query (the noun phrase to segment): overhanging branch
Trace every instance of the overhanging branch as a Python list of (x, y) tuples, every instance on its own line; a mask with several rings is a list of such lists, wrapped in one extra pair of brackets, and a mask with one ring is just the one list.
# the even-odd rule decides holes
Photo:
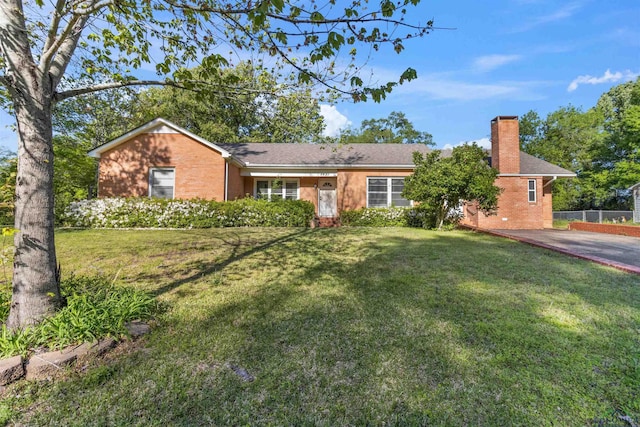
[(205, 81), (194, 81), (188, 82), (195, 87), (188, 87), (178, 82), (167, 80), (131, 80), (129, 81), (104, 83), (66, 91), (58, 92), (54, 95), (54, 101), (59, 102), (74, 97), (97, 92), (105, 90), (136, 86), (168, 86), (184, 90), (190, 90), (194, 92), (203, 92), (225, 96), (237, 96), (250, 93), (258, 93), (267, 95), (277, 95), (274, 91), (270, 91), (259, 89), (243, 88), (224, 86), (224, 89), (210, 89), (217, 86)]
[(56, 92), (54, 95), (54, 101), (59, 102), (70, 98), (104, 90), (115, 89), (134, 86), (171, 86), (180, 88), (184, 88), (184, 87), (172, 81), (152, 80), (130, 80), (132, 81), (115, 82), (105, 83), (88, 86), (82, 88), (72, 89), (60, 92)]

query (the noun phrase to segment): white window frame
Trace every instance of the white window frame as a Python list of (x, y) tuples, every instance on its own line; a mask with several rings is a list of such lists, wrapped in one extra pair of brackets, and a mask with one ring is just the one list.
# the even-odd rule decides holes
[(258, 198), (259, 196), (257, 192), (257, 185), (258, 181), (268, 181), (267, 196), (267, 200), (271, 200), (272, 192), (272, 185), (273, 181), (282, 181), (283, 200), (285, 200), (286, 184), (288, 182), (296, 182), (296, 196), (295, 200), (300, 200), (300, 179), (292, 179), (270, 178), (255, 178), (253, 185), (253, 193), (255, 198)]
[[(366, 183), (366, 204), (367, 208), (370, 208), (369, 193), (369, 181), (372, 179), (382, 179), (387, 180), (387, 203), (386, 208), (392, 207), (392, 198), (393, 194), (392, 187), (392, 179), (402, 179), (404, 183), (406, 176), (392, 176), (388, 177), (384, 176), (380, 177), (381, 176), (372, 176), (367, 178)], [(413, 201), (409, 199), (409, 206), (413, 206)], [(382, 208), (384, 207), (378, 206), (374, 206), (377, 208)]]
[(172, 193), (170, 199), (175, 199), (175, 182), (176, 174), (175, 167), (153, 167), (149, 169), (148, 186), (148, 197), (150, 198), (152, 197), (153, 183), (153, 173), (156, 171), (169, 171), (173, 172), (172, 189)]
[[(531, 203), (536, 203), (537, 201), (537, 181), (534, 179), (529, 179), (527, 183), (528, 195), (528, 202)], [(531, 188), (531, 183), (533, 183), (533, 188)]]

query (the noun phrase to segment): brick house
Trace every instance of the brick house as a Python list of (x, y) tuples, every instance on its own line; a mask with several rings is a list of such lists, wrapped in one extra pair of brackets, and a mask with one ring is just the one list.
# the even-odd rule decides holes
[[(318, 216), (328, 222), (336, 219), (341, 211), (367, 207), (410, 206), (411, 202), (401, 197), (405, 177), (413, 172), (413, 151), (429, 152), (430, 148), (420, 145), (386, 144), (356, 144), (339, 146), (306, 144), (214, 144), (163, 119), (158, 118), (89, 152), (91, 156), (99, 158), (98, 197), (138, 197), (199, 198), (221, 200), (232, 200), (248, 196), (272, 198), (303, 199), (313, 202)], [(492, 123), (492, 163), (500, 172), (497, 184), (506, 189), (500, 198), (498, 216), (487, 217), (477, 211), (472, 203), (465, 205), (465, 224), (490, 228), (540, 228), (551, 226), (551, 181), (557, 178), (575, 176), (571, 172), (520, 152), (518, 141), (518, 123), (516, 117), (497, 117)]]

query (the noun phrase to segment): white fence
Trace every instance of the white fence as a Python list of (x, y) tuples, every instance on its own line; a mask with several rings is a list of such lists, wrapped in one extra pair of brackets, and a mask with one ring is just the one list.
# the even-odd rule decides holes
[(597, 223), (609, 222), (618, 223), (632, 222), (634, 220), (633, 211), (594, 210), (585, 210), (581, 211), (553, 211), (553, 220), (567, 220), (571, 221), (573, 220)]

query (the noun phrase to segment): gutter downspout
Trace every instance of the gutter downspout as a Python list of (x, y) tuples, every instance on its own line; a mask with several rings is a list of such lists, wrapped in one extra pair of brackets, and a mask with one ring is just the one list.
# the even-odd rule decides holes
[(552, 183), (556, 180), (557, 180), (557, 176), (553, 176), (553, 178), (545, 184), (544, 183), (543, 188), (547, 187), (548, 185)]
[(224, 188), (224, 201), (228, 201), (228, 186), (229, 168), (229, 164), (227, 160), (225, 158), (225, 169)]

